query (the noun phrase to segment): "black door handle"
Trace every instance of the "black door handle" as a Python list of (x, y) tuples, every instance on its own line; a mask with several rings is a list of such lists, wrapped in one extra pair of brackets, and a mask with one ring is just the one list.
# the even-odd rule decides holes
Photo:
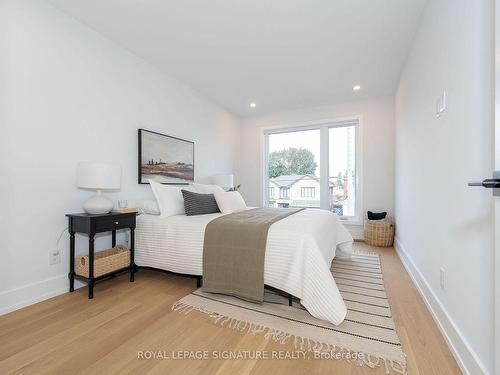
[(485, 188), (500, 188), (500, 179), (486, 179), (480, 182), (472, 182), (468, 183), (468, 186), (481, 186)]

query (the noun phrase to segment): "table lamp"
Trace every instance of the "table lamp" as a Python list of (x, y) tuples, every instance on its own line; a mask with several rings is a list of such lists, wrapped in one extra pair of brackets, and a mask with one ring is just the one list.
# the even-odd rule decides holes
[(83, 203), (83, 208), (86, 213), (91, 214), (102, 214), (109, 213), (114, 207), (113, 201), (103, 195), (101, 190), (115, 190), (120, 189), (121, 183), (121, 167), (118, 165), (100, 162), (89, 162), (85, 161), (78, 164), (77, 173), (77, 188), (96, 190), (97, 193)]
[(212, 183), (226, 189), (230, 189), (233, 188), (233, 174), (217, 174), (212, 177)]

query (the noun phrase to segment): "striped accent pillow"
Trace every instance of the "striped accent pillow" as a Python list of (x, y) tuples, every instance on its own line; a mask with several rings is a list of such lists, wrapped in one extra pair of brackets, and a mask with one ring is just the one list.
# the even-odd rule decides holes
[(219, 208), (213, 194), (202, 194), (189, 191), (185, 190), (181, 190), (184, 200), (184, 205), (185, 211), (187, 216), (191, 216), (208, 214), (220, 212)]

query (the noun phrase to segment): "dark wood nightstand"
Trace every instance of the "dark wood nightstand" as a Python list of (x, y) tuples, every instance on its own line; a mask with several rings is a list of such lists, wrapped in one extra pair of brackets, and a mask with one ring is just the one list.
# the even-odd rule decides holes
[[(106, 278), (115, 276), (118, 273), (128, 270), (130, 273), (130, 282), (134, 281), (135, 264), (134, 263), (134, 232), (136, 225), (136, 212), (130, 213), (111, 212), (107, 214), (88, 214), (84, 213), (70, 214), (66, 215), (69, 221), (68, 228), (70, 236), (70, 271), (68, 275), (70, 282), (69, 292), (74, 292), (74, 280), (75, 278), (88, 284), (88, 298), (93, 299), (93, 289), (95, 282)], [(130, 235), (129, 243), (130, 251), (130, 264), (127, 268), (122, 268), (94, 278), (94, 238), (96, 233), (112, 231), (112, 246), (115, 247), (116, 243), (116, 229), (130, 229)], [(89, 278), (75, 274), (75, 233), (84, 233), (88, 235), (89, 241)]]

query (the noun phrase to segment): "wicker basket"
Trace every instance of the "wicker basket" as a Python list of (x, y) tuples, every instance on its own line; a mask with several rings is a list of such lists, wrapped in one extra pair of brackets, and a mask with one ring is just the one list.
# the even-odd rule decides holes
[(394, 223), (391, 219), (375, 220), (370, 220), (366, 219), (364, 226), (364, 237), (365, 243), (372, 246), (385, 247), (389, 247), (393, 245), (395, 229)]
[[(116, 247), (106, 250), (94, 253), (94, 277), (97, 277), (119, 269), (128, 267), (130, 264), (130, 251), (125, 245), (117, 245)], [(83, 255), (81, 256), (76, 256), (75, 261), (75, 274), (89, 278), (89, 255)]]

